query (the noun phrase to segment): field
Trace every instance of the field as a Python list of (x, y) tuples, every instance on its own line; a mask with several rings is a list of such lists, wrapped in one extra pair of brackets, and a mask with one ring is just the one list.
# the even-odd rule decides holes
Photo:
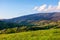
[(33, 31), (24, 32), (18, 33), (6, 34), (0, 34), (0, 40), (60, 40), (60, 29), (51, 29), (47, 30), (43, 30)]

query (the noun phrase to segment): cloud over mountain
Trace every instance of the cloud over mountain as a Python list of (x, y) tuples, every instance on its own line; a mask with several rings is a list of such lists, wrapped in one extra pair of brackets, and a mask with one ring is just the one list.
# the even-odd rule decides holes
[(46, 4), (41, 5), (40, 7), (36, 6), (35, 5), (34, 10), (38, 11), (39, 12), (59, 12), (60, 10), (60, 1), (59, 1), (57, 6), (49, 5), (49, 6)]

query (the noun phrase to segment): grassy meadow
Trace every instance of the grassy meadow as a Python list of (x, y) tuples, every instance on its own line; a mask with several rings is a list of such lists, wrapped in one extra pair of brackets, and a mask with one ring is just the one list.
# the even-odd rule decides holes
[(0, 40), (60, 40), (60, 29), (47, 29), (49, 30), (44, 30), (32, 31), (24, 32), (18, 33), (6, 34), (0, 34)]

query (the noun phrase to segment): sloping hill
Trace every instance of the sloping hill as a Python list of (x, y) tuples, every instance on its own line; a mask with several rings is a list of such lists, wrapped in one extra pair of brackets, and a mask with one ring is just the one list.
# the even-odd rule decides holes
[(51, 13), (39, 13), (28, 15), (19, 17), (6, 20), (3, 21), (10, 22), (18, 23), (25, 22), (33, 22), (43, 20), (54, 20), (52, 21), (60, 20), (60, 12), (55, 12)]
[(0, 36), (0, 40), (60, 40), (60, 29), (51, 29), (49, 30), (41, 30), (35, 31), (23, 32), (19, 33), (7, 34), (1, 34)]

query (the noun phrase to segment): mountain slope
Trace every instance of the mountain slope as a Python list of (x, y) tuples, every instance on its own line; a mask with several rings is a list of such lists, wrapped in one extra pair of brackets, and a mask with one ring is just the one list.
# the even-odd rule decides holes
[(43, 20), (54, 20), (52, 21), (60, 20), (60, 12), (55, 12), (51, 13), (39, 13), (28, 15), (19, 17), (6, 20), (3, 21), (10, 22), (18, 23), (25, 22), (33, 22)]

